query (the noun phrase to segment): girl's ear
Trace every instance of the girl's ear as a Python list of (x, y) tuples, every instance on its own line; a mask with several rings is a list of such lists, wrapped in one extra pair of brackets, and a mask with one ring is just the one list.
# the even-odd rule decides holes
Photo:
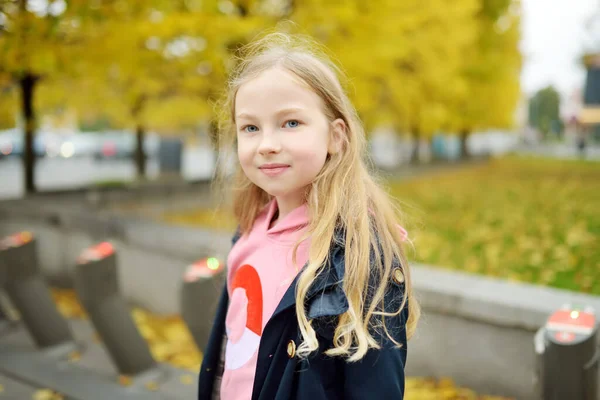
[(331, 122), (330, 138), (328, 148), (328, 154), (335, 154), (341, 151), (343, 143), (346, 133), (346, 125), (343, 119), (339, 118)]

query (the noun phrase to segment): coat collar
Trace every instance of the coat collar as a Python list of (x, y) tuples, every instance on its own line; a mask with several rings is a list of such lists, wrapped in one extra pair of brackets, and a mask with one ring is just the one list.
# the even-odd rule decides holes
[[(309, 289), (306, 300), (307, 306), (307, 317), (311, 319), (324, 316), (337, 316), (347, 311), (349, 307), (348, 301), (343, 289), (343, 279), (345, 270), (344, 249), (344, 234), (340, 231), (336, 231), (332, 242), (326, 267), (317, 277)], [(273, 318), (280, 313), (296, 305), (296, 291), (299, 275), (306, 266), (306, 264), (290, 285), (271, 318)]]

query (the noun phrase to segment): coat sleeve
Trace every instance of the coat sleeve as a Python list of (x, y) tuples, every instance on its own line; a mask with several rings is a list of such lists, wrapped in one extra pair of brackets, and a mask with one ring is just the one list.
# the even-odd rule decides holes
[[(359, 362), (344, 362), (344, 377), (343, 398), (349, 400), (376, 399), (380, 398), (400, 400), (404, 398), (405, 380), (405, 368), (407, 357), (407, 344), (406, 325), (408, 318), (408, 302), (398, 315), (384, 319), (388, 332), (401, 347), (397, 346), (388, 336), (382, 328), (370, 334), (380, 343), (380, 349), (370, 349)], [(385, 299), (386, 311), (397, 311), (401, 303), (405, 285), (392, 283), (386, 293)]]

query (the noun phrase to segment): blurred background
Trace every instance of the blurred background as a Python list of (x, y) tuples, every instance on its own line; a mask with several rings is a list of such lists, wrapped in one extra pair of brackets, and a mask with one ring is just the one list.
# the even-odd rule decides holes
[[(210, 183), (218, 161), (215, 105), (223, 92), (238, 49), (266, 30), (306, 33), (324, 44), (349, 77), (348, 91), (367, 130), (371, 158), (406, 215), (404, 223), (415, 245), (408, 257), (416, 263), (600, 296), (600, 35), (600, 2), (596, 0), (547, 1), (543, 0), (345, 0), (0, 0), (0, 198), (5, 211), (0, 218), (33, 209), (80, 209), (89, 215), (116, 216), (229, 236), (237, 225), (221, 201), (212, 197)], [(134, 303), (136, 320), (157, 359), (196, 371), (201, 358), (177, 314)], [(413, 378), (409, 398), (476, 398), (474, 392), (456, 387), (452, 382)], [(47, 269), (45, 273), (61, 311), (71, 319), (85, 316), (66, 277)], [(186, 260), (207, 255), (191, 251)]]

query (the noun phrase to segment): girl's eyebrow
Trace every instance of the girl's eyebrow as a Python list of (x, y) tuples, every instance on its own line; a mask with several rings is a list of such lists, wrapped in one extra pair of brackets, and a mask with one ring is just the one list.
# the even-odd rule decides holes
[[(298, 107), (288, 107), (290, 108), (285, 108), (277, 111), (276, 114), (278, 116), (289, 114), (296, 112), (300, 112), (305, 110), (304, 108)], [(241, 118), (252, 119), (256, 117), (252, 114), (246, 112), (242, 112), (236, 115), (236, 119), (243, 119)]]

